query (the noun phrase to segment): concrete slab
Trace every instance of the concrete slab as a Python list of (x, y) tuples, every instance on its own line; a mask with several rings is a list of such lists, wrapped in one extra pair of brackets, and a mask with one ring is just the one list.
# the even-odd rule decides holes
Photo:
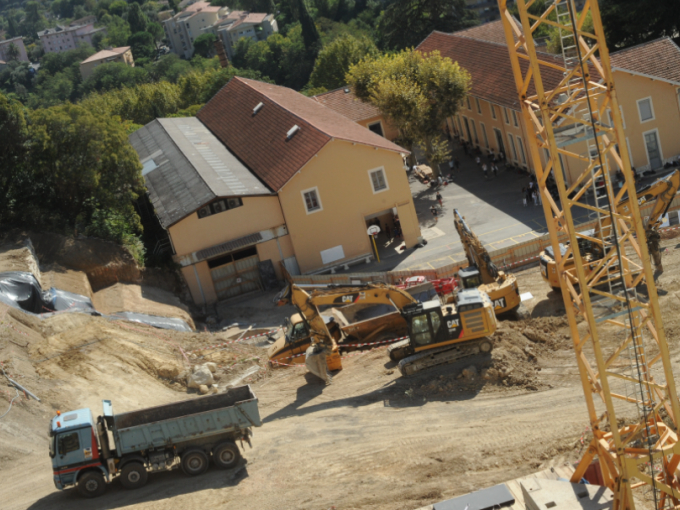
[(586, 484), (575, 484), (567, 481), (530, 479), (520, 483), (527, 510), (608, 510), (612, 508), (614, 496), (611, 490), (605, 487)]

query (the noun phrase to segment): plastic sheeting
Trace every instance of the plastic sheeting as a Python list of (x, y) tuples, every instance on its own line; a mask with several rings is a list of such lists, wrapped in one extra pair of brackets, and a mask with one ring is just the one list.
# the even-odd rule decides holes
[(118, 312), (109, 316), (110, 319), (127, 320), (127, 321), (143, 323), (161, 329), (170, 329), (180, 331), (190, 332), (192, 331), (186, 322), (178, 318), (170, 318), (150, 315), (132, 312)]
[[(94, 315), (104, 315), (97, 312), (92, 302), (88, 297), (53, 288), (43, 290), (34, 275), (28, 272), (5, 272), (0, 274), (0, 302), (12, 307), (42, 318), (51, 316), (57, 313), (75, 312), (88, 313)], [(146, 324), (157, 328), (191, 332), (192, 330), (186, 322), (178, 318), (169, 318), (130, 312), (120, 312), (107, 318), (118, 320), (124, 320)]]

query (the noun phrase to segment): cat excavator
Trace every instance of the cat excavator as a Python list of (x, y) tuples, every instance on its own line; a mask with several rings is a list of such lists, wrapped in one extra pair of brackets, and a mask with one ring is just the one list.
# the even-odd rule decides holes
[(457, 209), (454, 209), (454, 223), (464, 248), (469, 266), (458, 271), (459, 289), (478, 289), (488, 295), (493, 304), (495, 315), (510, 314), (520, 315), (521, 301), (516, 277), (498, 269), (481, 242), (467, 224), (464, 218)]
[[(660, 246), (660, 236), (658, 229), (662, 223), (662, 218), (667, 212), (680, 187), (680, 170), (676, 170), (670, 174), (651, 183), (637, 190), (637, 201), (639, 207), (654, 201), (653, 207), (644, 225), (647, 247), (655, 266), (657, 275), (663, 273)], [(559, 291), (560, 285), (554, 253), (552, 247), (547, 247), (539, 256), (542, 277), (554, 290)], [(600, 243), (580, 238), (579, 243), (580, 250), (584, 258), (586, 274), (590, 273), (590, 268), (594, 267), (604, 255), (603, 247)], [(593, 239), (607, 238), (611, 225), (610, 217), (605, 217), (588, 236)], [(629, 211), (630, 198), (626, 196), (621, 198), (619, 205), (627, 215)], [(565, 262), (565, 270), (574, 267), (573, 256), (570, 255)], [(567, 253), (568, 245), (559, 244), (562, 256)]]
[(399, 362), (399, 369), (403, 375), (409, 375), (417, 371), (481, 352), (488, 353), (494, 346), (488, 337), (496, 331), (497, 324), (490, 299), (486, 294), (476, 289), (469, 289), (459, 293), (457, 305), (442, 305), (438, 298), (421, 303), (403, 290), (385, 283), (371, 283), (352, 286), (332, 286), (308, 291), (291, 282), (291, 301), (309, 327), (311, 343), (305, 354), (305, 363), (308, 370), (328, 384), (332, 379), (330, 372), (342, 369), (337, 334), (331, 332), (333, 325), (324, 319), (319, 310), (320, 305), (337, 306), (358, 303), (392, 305), (399, 310), (407, 325), (409, 340), (397, 343), (401, 346), (391, 354), (391, 358)]

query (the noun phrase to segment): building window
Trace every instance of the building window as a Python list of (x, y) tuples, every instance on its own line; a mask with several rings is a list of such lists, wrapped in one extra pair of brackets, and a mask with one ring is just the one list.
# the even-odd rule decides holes
[(314, 213), (322, 210), (322, 205), (320, 199), (319, 200), (318, 187), (313, 188), (301, 191), (307, 213), (308, 214)]
[(514, 140), (511, 134), (509, 133), (507, 134), (510, 146), (511, 147), (514, 161), (518, 161), (516, 148), (514, 142)]
[(504, 107), (503, 109), (504, 111), (505, 123), (509, 125), (510, 123), (507, 108)]
[(496, 115), (495, 106), (492, 104), (490, 104), (491, 111), (492, 117), (494, 120), (498, 117)]
[(512, 109), (512, 114), (514, 126), (517, 127), (518, 127), (518, 122), (516, 112), (513, 110)]
[(225, 198), (227, 199), (222, 199), (205, 206), (201, 208), (197, 211), (198, 217), (200, 219), (216, 214), (232, 209), (239, 207), (243, 205), (241, 198)]
[(482, 113), (481, 106), (480, 102), (478, 98), (475, 98), (478, 114), (480, 114)]
[(649, 97), (637, 101), (637, 104), (641, 123), (643, 123), (655, 119), (653, 108), (652, 99), (653, 98)]
[(473, 139), (474, 141), (477, 146), (479, 145), (478, 135), (476, 127), (474, 120), (470, 119), (471, 127), (472, 125)]
[(383, 167), (369, 171), (369, 175), (371, 182), (373, 193), (376, 193), (388, 190), (389, 189)]
[(372, 123), (367, 126), (369, 130), (381, 136), (385, 136), (384, 135), (381, 122), (377, 120), (377, 122)]
[(521, 163), (526, 164), (527, 163), (522, 140), (520, 137), (517, 137), (517, 143), (519, 151), (520, 159)]
[(485, 126), (485, 124), (480, 122), (480, 124), (486, 148), (489, 149), (490, 147), (489, 143)]
[(470, 101), (469, 96), (467, 99), (466, 97), (467, 105), (467, 109), (471, 111), (472, 110)]

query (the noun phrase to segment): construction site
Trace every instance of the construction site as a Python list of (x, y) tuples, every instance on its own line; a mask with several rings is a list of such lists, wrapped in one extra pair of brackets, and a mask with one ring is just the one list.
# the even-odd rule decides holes
[[(672, 169), (652, 181), (636, 187), (626, 145), (596, 2), (577, 11), (573, 1), (550, 4), (543, 16), (529, 13), (530, 2), (518, 1), (518, 19), (510, 15), (505, 0), (498, 0), (524, 120), (535, 128), (528, 140), (548, 233), (513, 261), (486, 249), (460, 206), (446, 220), (453, 223), (465, 257), (447, 270), (343, 274), (290, 275), (282, 262), (285, 281), (275, 288), (219, 302), (210, 313), (192, 304), (190, 291), (179, 270), (141, 269), (126, 250), (106, 241), (32, 232), (6, 232), (0, 240), (0, 366), (5, 383), (0, 388), (0, 507), (10, 509), (188, 508), (412, 510), (571, 509), (596, 510), (668, 509), (680, 507), (678, 423), (680, 411), (673, 373), (680, 373), (680, 313), (680, 230), (675, 225), (680, 172)], [(563, 56), (549, 58), (536, 50), (531, 32), (551, 14), (560, 30)], [(570, 185), (559, 168), (563, 158), (573, 158), (583, 164), (581, 175)], [(556, 73), (558, 84), (551, 90), (543, 87), (542, 74)], [(586, 15), (592, 20), (592, 33), (582, 31)], [(551, 154), (543, 165), (538, 156), (543, 149)], [(608, 108), (614, 113), (608, 125), (603, 119)], [(585, 213), (589, 222), (576, 223), (574, 218)]]

